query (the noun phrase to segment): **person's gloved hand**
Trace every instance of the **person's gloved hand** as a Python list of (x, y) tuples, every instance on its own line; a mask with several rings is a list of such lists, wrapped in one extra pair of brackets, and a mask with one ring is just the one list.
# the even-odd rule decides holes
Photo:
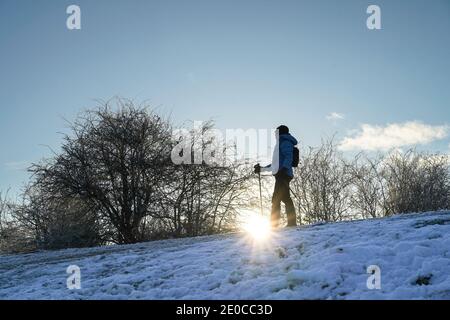
[(261, 167), (259, 163), (255, 165), (254, 168), (254, 173), (258, 174), (259, 173), (261, 172)]

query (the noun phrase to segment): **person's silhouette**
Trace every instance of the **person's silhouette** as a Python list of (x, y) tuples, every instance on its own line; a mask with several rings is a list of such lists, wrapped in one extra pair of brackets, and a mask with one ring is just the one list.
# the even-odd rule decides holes
[(294, 147), (298, 142), (289, 132), (289, 128), (284, 125), (280, 125), (276, 131), (276, 138), (277, 142), (274, 150), (271, 164), (261, 168), (259, 164), (255, 165), (255, 174), (264, 171), (271, 171), (276, 180), (272, 200), (271, 220), (274, 227), (278, 226), (280, 218), (281, 202), (285, 204), (288, 226), (297, 226), (295, 209), (290, 194), (289, 184), (293, 177), (293, 159)]

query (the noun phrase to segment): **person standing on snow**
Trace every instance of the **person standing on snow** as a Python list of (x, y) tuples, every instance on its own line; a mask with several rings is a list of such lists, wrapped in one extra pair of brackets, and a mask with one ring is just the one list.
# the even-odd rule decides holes
[(286, 213), (288, 222), (287, 227), (297, 226), (295, 208), (293, 202), (290, 196), (290, 191), (289, 184), (293, 177), (293, 170), (294, 148), (298, 142), (289, 132), (289, 128), (284, 125), (280, 125), (276, 131), (276, 144), (274, 150), (271, 164), (264, 167), (261, 167), (259, 163), (254, 166), (255, 173), (270, 171), (275, 178), (275, 185), (272, 199), (271, 222), (273, 227), (277, 227), (281, 217), (281, 201), (285, 204)]

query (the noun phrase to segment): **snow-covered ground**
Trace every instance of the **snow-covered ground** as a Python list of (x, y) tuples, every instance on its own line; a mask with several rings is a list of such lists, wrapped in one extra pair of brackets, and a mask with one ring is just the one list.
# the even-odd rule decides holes
[[(123, 246), (116, 246), (85, 249), (75, 249), (19, 255), (0, 256), (0, 299), (450, 299), (450, 212), (413, 215), (401, 215), (390, 218), (319, 225), (278, 230), (269, 239), (256, 243), (245, 234), (237, 234), (162, 241)], [(69, 265), (78, 265), (81, 271), (81, 289), (69, 290), (66, 285), (67, 275), (66, 270)], [(381, 271), (381, 289), (367, 289), (368, 265), (377, 265)]]

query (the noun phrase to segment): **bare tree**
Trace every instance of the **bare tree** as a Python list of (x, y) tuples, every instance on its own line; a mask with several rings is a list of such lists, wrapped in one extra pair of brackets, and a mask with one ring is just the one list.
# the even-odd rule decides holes
[(449, 172), (449, 156), (436, 154), (419, 153), (414, 150), (410, 150), (404, 153), (400, 152), (391, 152), (386, 155), (382, 155), (370, 158), (363, 154), (357, 155), (349, 168), (352, 175), (352, 188), (354, 189), (352, 197), (352, 207), (364, 218), (386, 216), (400, 213), (433, 211), (449, 208), (450, 177)]
[(6, 247), (5, 243), (7, 240), (7, 235), (9, 227), (9, 220), (7, 215), (8, 207), (7, 198), (0, 190), (0, 251), (4, 251), (5, 245)]
[(380, 174), (384, 180), (386, 191), (386, 198), (384, 206), (385, 215), (400, 213), (434, 211), (448, 208), (450, 187), (449, 162), (448, 156), (442, 155), (432, 155), (424, 153), (418, 153), (413, 150), (403, 153), (396, 152), (389, 155), (384, 161)]
[(23, 204), (16, 206), (13, 216), (19, 225), (23, 228), (27, 230), (32, 237), (35, 247), (41, 249), (59, 249), (73, 247), (88, 247), (101, 245), (106, 243), (110, 236), (108, 225), (104, 223), (97, 215), (98, 209), (87, 202), (82, 201), (78, 198), (69, 198), (64, 196), (59, 193), (49, 192), (36, 181), (25, 190), (23, 197)]
[[(194, 163), (194, 153), (202, 153), (215, 142), (210, 132), (215, 125), (211, 122), (206, 122), (199, 128), (191, 130), (188, 135), (190, 140), (184, 151), (188, 149), (191, 156), (190, 163), (184, 163), (177, 165), (171, 177), (164, 186), (164, 192), (166, 196), (160, 205), (162, 209), (159, 217), (167, 222), (166, 226), (170, 229), (169, 233), (175, 236), (194, 236), (228, 231), (234, 228), (236, 215), (244, 203), (250, 169), (244, 165), (234, 162), (226, 164), (209, 164), (204, 161), (200, 163)], [(219, 145), (215, 152), (225, 153), (226, 145)]]
[(311, 223), (319, 221), (339, 221), (350, 217), (351, 176), (348, 171), (348, 167), (341, 155), (337, 151), (333, 139), (325, 141), (322, 141), (322, 145), (318, 149), (309, 148), (309, 150), (301, 153), (299, 166), (296, 171), (296, 174), (292, 183), (292, 189), (296, 202), (297, 207), (303, 223)]
[(8, 200), (8, 193), (2, 194), (0, 191), (0, 252), (5, 253), (15, 253), (31, 251), (35, 249), (32, 239), (32, 234), (14, 218), (14, 212), (17, 206), (15, 204)]
[[(65, 135), (61, 153), (42, 163), (33, 165), (31, 171), (48, 191), (56, 194), (60, 193), (65, 198), (75, 198), (84, 201), (97, 208), (102, 218), (107, 219), (117, 231), (112, 241), (119, 243), (132, 243), (142, 240), (141, 224), (144, 218), (161, 210), (153, 204), (160, 202), (162, 195), (159, 191), (160, 187), (166, 180), (172, 169), (170, 158), (171, 136), (169, 123), (158, 115), (144, 107), (135, 105), (132, 101), (117, 98), (102, 105), (94, 111), (88, 111), (79, 117), (71, 126), (72, 135)], [(113, 105), (117, 111), (113, 111)]]
[[(128, 243), (164, 237), (194, 236), (227, 231), (235, 227), (235, 217), (240, 207), (244, 203), (243, 194), (247, 191), (248, 168), (241, 164), (214, 165), (205, 162), (175, 165), (170, 158), (171, 152), (176, 142), (172, 136), (171, 125), (159, 116), (145, 108), (137, 107), (128, 100), (116, 99), (117, 111), (112, 111), (108, 103), (94, 111), (89, 111), (77, 119), (72, 126), (72, 135), (65, 135), (61, 153), (46, 161), (31, 168), (40, 187), (47, 195), (57, 195), (62, 207), (75, 201), (83, 208), (88, 207), (97, 210), (100, 221), (105, 221), (116, 230), (111, 240), (118, 243)], [(193, 135), (200, 140), (201, 144), (193, 143), (192, 148), (201, 148), (193, 151), (202, 153), (214, 142), (207, 133), (214, 128), (212, 123), (207, 123)], [(49, 212), (60, 212), (59, 207), (53, 207)]]
[(382, 212), (385, 196), (384, 184), (379, 171), (381, 160), (380, 158), (371, 159), (363, 154), (358, 154), (350, 165), (347, 166), (349, 173), (352, 178), (352, 193), (351, 200), (353, 210), (363, 218), (374, 218), (382, 216)]
[(6, 195), (2, 195), (4, 194), (0, 191), (0, 231), (1, 233), (4, 228), (5, 223), (6, 224), (7, 219), (6, 215), (7, 207), (7, 199)]

